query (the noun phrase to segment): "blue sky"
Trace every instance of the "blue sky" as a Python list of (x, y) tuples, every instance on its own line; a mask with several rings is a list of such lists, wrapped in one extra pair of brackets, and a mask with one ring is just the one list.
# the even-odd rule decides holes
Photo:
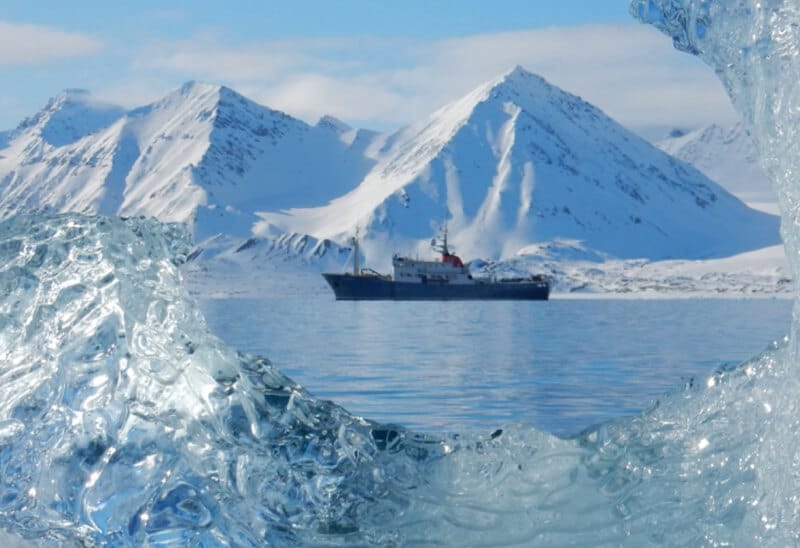
[(354, 125), (387, 129), (411, 122), (518, 64), (540, 74), (553, 83), (592, 102), (633, 129), (696, 126), (716, 121), (725, 123), (733, 119), (732, 109), (711, 71), (696, 60), (674, 51), (668, 39), (630, 19), (626, 0), (385, 1), (349, 0), (242, 1), (214, 2), (113, 2), (91, 0), (24, 2), (0, 2), (0, 129), (12, 129), (22, 118), (39, 110), (51, 96), (66, 88), (87, 88), (100, 98), (131, 107), (151, 102), (189, 79), (227, 85), (261, 103), (312, 122), (324, 114), (332, 114)]

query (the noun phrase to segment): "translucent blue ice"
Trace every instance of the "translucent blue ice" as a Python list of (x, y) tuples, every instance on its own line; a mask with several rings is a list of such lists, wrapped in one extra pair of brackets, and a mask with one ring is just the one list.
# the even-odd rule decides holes
[(248, 545), (283, 544), (326, 534), (347, 535), (373, 513), (390, 520), (406, 503), (401, 496), (392, 496), (396, 482), (411, 485), (427, 462), (444, 453), (441, 444), (354, 417), (332, 403), (315, 400), (263, 359), (239, 355), (208, 333), (196, 307), (183, 290), (177, 266), (192, 250), (184, 228), (141, 219), (120, 220), (69, 215), (57, 217), (15, 217), (0, 226), (0, 526), (29, 539), (96, 541), (101, 544), (187, 543)]
[(800, 4), (794, 0), (632, 0), (631, 13), (642, 21), (653, 25), (672, 38), (678, 48), (695, 54), (713, 68), (723, 83), (732, 101), (757, 145), (762, 164), (775, 185), (782, 211), (783, 235), (796, 280), (800, 279), (798, 257), (800, 250), (800, 186), (797, 181), (800, 165), (800, 135), (800, 55)]

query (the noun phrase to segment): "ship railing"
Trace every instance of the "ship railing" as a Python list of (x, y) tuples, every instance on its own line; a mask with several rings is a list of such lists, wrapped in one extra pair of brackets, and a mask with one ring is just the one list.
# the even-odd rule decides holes
[(386, 280), (391, 280), (391, 275), (382, 274), (378, 272), (371, 268), (364, 268), (360, 270), (360, 275), (366, 277), (375, 277), (380, 278)]
[(539, 283), (547, 283), (548, 281), (547, 277), (539, 274), (535, 274), (527, 277), (523, 277), (517, 276), (518, 277), (495, 278), (494, 279), (495, 282), (504, 283), (522, 283), (526, 282)]

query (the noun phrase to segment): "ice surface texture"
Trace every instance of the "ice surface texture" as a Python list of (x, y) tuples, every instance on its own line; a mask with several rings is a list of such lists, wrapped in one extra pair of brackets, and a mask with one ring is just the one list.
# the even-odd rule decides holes
[[(782, 232), (789, 261), (794, 275), (796, 295), (800, 295), (800, 157), (800, 35), (800, 4), (795, 0), (632, 0), (631, 13), (644, 22), (652, 24), (673, 38), (676, 47), (698, 56), (713, 68), (722, 81), (747, 130), (751, 133), (758, 149), (762, 165), (776, 188), (782, 213)], [(788, 353), (774, 367), (784, 386), (773, 391), (763, 405), (771, 413), (760, 429), (742, 434), (759, 437), (758, 462), (753, 471), (767, 489), (751, 511), (760, 514), (763, 527), (775, 535), (770, 542), (788, 545), (797, 544), (800, 538), (800, 501), (797, 495), (800, 484), (797, 409), (799, 348), (800, 300), (796, 299)]]
[[(368, 512), (390, 517), (403, 499), (385, 497), (394, 483), (419, 475), (408, 471), (441, 453), (440, 445), (358, 419), (329, 402), (317, 401), (262, 359), (240, 356), (208, 333), (196, 307), (183, 291), (177, 266), (192, 249), (186, 232), (180, 226), (139, 219), (122, 220), (68, 215), (57, 217), (15, 217), (0, 226), (0, 526), (23, 537), (53, 541), (82, 540), (119, 544), (188, 543), (251, 545), (284, 544), (327, 532), (352, 532)], [(379, 466), (385, 455), (391, 455), (391, 464)]]
[[(739, 369), (718, 373), (672, 397), (641, 417), (599, 426), (574, 439), (561, 439), (520, 426), (481, 436), (446, 435), (436, 439), (357, 418), (331, 403), (315, 399), (262, 359), (237, 354), (211, 335), (182, 285), (177, 265), (192, 252), (183, 228), (145, 220), (64, 215), (15, 217), (0, 224), (0, 530), (43, 545), (77, 542), (104, 545), (508, 545), (699, 544), (724, 541), (787, 542), (796, 539), (797, 481), (785, 472), (797, 450), (794, 415), (788, 396), (796, 393), (786, 374), (782, 347)], [(772, 408), (782, 397), (787, 408)]]
[(800, 134), (800, 55), (800, 4), (793, 0), (632, 0), (631, 13), (642, 21), (653, 25), (672, 37), (677, 48), (697, 55), (714, 69), (724, 85), (747, 130), (754, 138), (762, 164), (777, 190), (782, 213), (782, 232), (795, 279), (800, 281), (798, 257), (800, 250), (800, 184), (796, 183), (800, 169)]

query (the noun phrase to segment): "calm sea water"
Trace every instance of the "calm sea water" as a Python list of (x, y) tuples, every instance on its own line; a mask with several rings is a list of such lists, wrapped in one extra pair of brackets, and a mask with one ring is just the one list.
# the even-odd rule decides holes
[(701, 379), (718, 367), (740, 363), (759, 353), (788, 330), (791, 314), (791, 300), (557, 300), (546, 302), (335, 302), (332, 296), (315, 293), (310, 296), (295, 295), (254, 300), (234, 299), (200, 301), (211, 329), (236, 349), (269, 357), (275, 365), (318, 397), (333, 400), (357, 415), (427, 431), (490, 431), (507, 424), (522, 423), (560, 435), (569, 435), (597, 422), (644, 410), (665, 394), (682, 388), (690, 378)]

